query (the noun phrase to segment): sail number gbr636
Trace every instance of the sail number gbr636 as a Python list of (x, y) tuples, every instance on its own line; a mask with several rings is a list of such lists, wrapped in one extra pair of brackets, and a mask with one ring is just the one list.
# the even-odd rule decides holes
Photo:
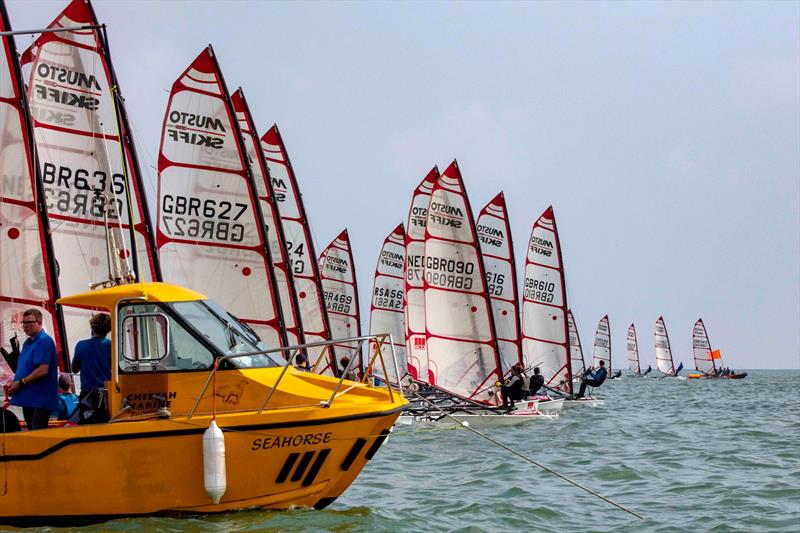
[(238, 222), (248, 209), (248, 204), (232, 202), (224, 200), (203, 199), (178, 195), (165, 194), (162, 198), (160, 215), (164, 233), (172, 237), (177, 238), (200, 239), (221, 242), (241, 243), (245, 237), (245, 226)]

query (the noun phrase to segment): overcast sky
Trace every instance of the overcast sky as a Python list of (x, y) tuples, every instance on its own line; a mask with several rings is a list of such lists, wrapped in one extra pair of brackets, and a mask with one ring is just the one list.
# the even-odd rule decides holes
[[(598, 319), (610, 315), (614, 366), (624, 366), (626, 328), (636, 323), (643, 366), (654, 362), (653, 325), (660, 314), (665, 318), (676, 360), (692, 368), (691, 335), (693, 321), (702, 316), (714, 347), (721, 348), (725, 364), (739, 368), (800, 368), (800, 2), (476, 3), (394, 2), (314, 3), (96, 1), (95, 11), (108, 28), (112, 55), (134, 129), (151, 196), (155, 196), (155, 160), (170, 85), (207, 43), (213, 44), (230, 90), (242, 85), (261, 133), (277, 121), (298, 176), (319, 252), (346, 226), (353, 242), (363, 310), (368, 308), (377, 253), (385, 236), (406, 217), (412, 190), (434, 163), (442, 170), (457, 157), (475, 213), (502, 188), (509, 205), (520, 274), (532, 222), (552, 203), (562, 241), (570, 301), (588, 354)], [(45, 27), (68, 2), (7, 2), (14, 29)], [(20, 50), (31, 41), (25, 35), (17, 40)]]

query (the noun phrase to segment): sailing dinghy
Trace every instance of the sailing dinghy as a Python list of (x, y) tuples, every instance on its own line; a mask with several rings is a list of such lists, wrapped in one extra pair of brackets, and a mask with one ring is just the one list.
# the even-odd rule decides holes
[(567, 314), (568, 328), (570, 351), (571, 365), (573, 376), (573, 384), (583, 376), (586, 370), (583, 355), (579, 332), (572, 311), (568, 309)]
[(687, 379), (703, 379), (716, 378), (741, 379), (747, 376), (747, 373), (726, 372), (722, 364), (720, 351), (712, 349), (708, 335), (702, 318), (698, 319), (693, 328), (693, 351), (696, 369), (701, 373), (699, 374), (691, 373), (687, 375)]
[(663, 374), (663, 377), (676, 377), (682, 365), (676, 370), (673, 359), (669, 338), (663, 317), (660, 316), (656, 321), (654, 333), (657, 369)]

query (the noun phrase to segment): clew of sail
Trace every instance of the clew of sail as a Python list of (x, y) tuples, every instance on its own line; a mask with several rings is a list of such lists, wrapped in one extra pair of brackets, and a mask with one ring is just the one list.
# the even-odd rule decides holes
[[(279, 208), (286, 247), (293, 277), (300, 321), (306, 344), (331, 340), (330, 327), (324, 301), (317, 261), (308, 221), (297, 181), (282, 138), (277, 125), (273, 125), (261, 139), (261, 147), (267, 164), (272, 185)], [(310, 360), (318, 372), (332, 375), (338, 373), (333, 349), (309, 348), (307, 352)]]
[(634, 324), (631, 324), (627, 331), (627, 337), (626, 341), (627, 355), (630, 370), (636, 375), (641, 375), (641, 371), (637, 339)]
[[(0, 346), (9, 353), (13, 351), (9, 340), (16, 336), (20, 346), (25, 336), (22, 330), (22, 315), (25, 310), (35, 307), (42, 311), (44, 328), (53, 336), (61, 355), (64, 342), (57, 315), (55, 302), (58, 296), (58, 285), (54, 282), (53, 267), (46, 217), (39, 217), (36, 211), (46, 212), (33, 155), (33, 138), (15, 44), (12, 36), (1, 37), (2, 47), (0, 61), (0, 229), (0, 333)], [(0, 2), (0, 32), (11, 31), (4, 3)], [(11, 379), (15, 375), (0, 356), (0, 383)]]
[(581, 377), (585, 372), (585, 366), (579, 333), (571, 310), (567, 310), (567, 317), (570, 351), (571, 367), (574, 377)]
[(164, 278), (172, 283), (199, 288), (256, 331), (268, 346), (285, 345), (277, 299), (258, 201), (238, 125), (223, 79), (210, 45), (201, 52), (173, 84), (163, 124), (159, 162), (157, 242)]
[(703, 320), (700, 318), (695, 323), (693, 329), (693, 351), (696, 369), (701, 372), (708, 375), (717, 375), (717, 361), (715, 359)]
[(293, 287), (293, 282), (282, 225), (273, 222), (280, 219), (279, 209), (268, 171), (267, 164), (260, 146), (259, 139), (243, 90), (240, 88), (231, 95), (231, 100), (243, 136), (259, 202), (270, 252), (273, 273), (278, 292), (282, 318), (288, 345), (297, 345), (305, 343), (300, 326), (297, 299)]
[[(319, 260), (319, 268), (325, 302), (333, 339), (342, 339), (350, 337), (357, 337), (361, 335), (359, 301), (355, 268), (351, 246), (347, 229), (345, 229), (323, 250)], [(363, 375), (363, 364), (358, 342), (339, 342), (334, 345), (338, 357), (347, 356), (351, 362), (351, 368), (358, 368), (359, 375)]]
[(469, 202), (457, 163), (454, 161), (444, 172), (434, 186), (428, 206), (424, 246), (424, 295), (430, 382), (456, 395), (485, 401), (492, 398), (477, 398), (478, 393), (493, 381), (502, 379), (501, 365), (481, 253)]
[(610, 375), (611, 371), (611, 343), (609, 319), (607, 314), (599, 322), (596, 331), (594, 340), (592, 364), (595, 368), (599, 367), (600, 361), (604, 361), (607, 370)]
[[(118, 83), (115, 77), (104, 32), (94, 29), (42, 33), (22, 55), (22, 66), (29, 72), (28, 97), (45, 200), (58, 282), (62, 294), (83, 293), (96, 283), (123, 283), (138, 279), (144, 281), (158, 279), (158, 269), (139, 168)], [(91, 5), (83, 0), (73, 0), (47, 28), (54, 28), (98, 24)], [(64, 312), (65, 326), (72, 343), (89, 336), (88, 318), (92, 312), (68, 307)]]
[[(388, 339), (380, 348), (373, 340), (370, 344), (369, 353), (374, 354), (379, 347), (388, 374), (388, 381), (396, 383), (408, 373), (408, 365), (406, 356), (404, 310), (405, 231), (401, 222), (385, 239), (380, 252), (375, 272), (371, 303), (369, 333), (371, 335), (387, 333), (391, 335), (392, 346), (388, 346)], [(376, 361), (372, 371), (374, 375), (386, 379), (383, 369), (379, 361)], [(395, 363), (400, 375), (395, 375)], [(396, 360), (392, 360), (393, 350)]]
[(408, 217), (405, 241), (405, 252), (406, 258), (404, 274), (405, 280), (405, 339), (407, 351), (409, 372), (413, 378), (426, 382), (431, 380), (428, 364), (423, 276), (424, 242), (428, 208), (433, 187), (439, 178), (438, 167), (433, 167), (414, 191)]
[(656, 361), (658, 370), (666, 375), (671, 376), (676, 375), (669, 339), (666, 327), (664, 322), (663, 317), (659, 317), (655, 325), (655, 345)]
[(572, 372), (567, 320), (567, 307), (563, 265), (559, 238), (552, 206), (547, 208), (534, 224), (529, 242), (526, 261), (522, 308), (522, 351), (528, 365), (539, 364), (547, 386), (572, 394)]
[(504, 195), (501, 191), (497, 196), (488, 203), (480, 213), (476, 223), (476, 229), (479, 239), (485, 272), (487, 288), (491, 303), (503, 373), (507, 375), (514, 364), (522, 363), (519, 316), (519, 307), (516, 269), (511, 232)]

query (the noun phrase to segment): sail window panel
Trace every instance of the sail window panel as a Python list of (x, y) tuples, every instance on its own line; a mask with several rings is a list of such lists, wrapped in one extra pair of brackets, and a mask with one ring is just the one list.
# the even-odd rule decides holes
[(528, 261), (542, 265), (548, 266), (555, 269), (560, 267), (556, 243), (555, 234), (553, 231), (540, 226), (542, 219), (540, 220), (534, 228), (529, 243), (527, 255)]
[(457, 243), (429, 239), (425, 246), (424, 270), (425, 280), (428, 286), (449, 290), (464, 291), (483, 295), (483, 281), (477, 252), (475, 248), (461, 245)]
[(523, 352), (527, 360), (527, 366), (534, 366), (538, 365), (543, 376), (547, 379), (550, 377), (546, 384), (553, 384), (560, 385), (562, 380), (566, 380), (566, 370), (565, 363), (567, 355), (563, 346), (549, 343), (540, 342), (529, 339), (522, 339)]
[[(529, 332), (529, 336), (534, 339), (538, 339), (553, 343), (566, 343), (565, 332), (564, 316), (561, 309), (553, 307), (539, 305), (524, 301), (523, 306), (522, 327), (524, 331)], [(523, 354), (527, 352), (523, 348)]]
[(0, 197), (25, 202), (32, 202), (34, 198), (25, 145), (22, 140), (21, 124), (22, 116), (16, 109), (0, 101), (0, 145), (1, 149), (0, 154)]
[(508, 245), (508, 235), (506, 235), (506, 221), (495, 216), (484, 216), (479, 218), (476, 228), (482, 252), (487, 263), (488, 256), (496, 257), (506, 261), (511, 261), (511, 251)]
[(426, 302), (427, 328), (432, 335), (461, 339), (470, 339), (479, 342), (492, 342), (489, 314), (483, 295), (461, 294), (459, 298), (455, 298), (453, 293), (436, 289), (427, 289), (425, 294)]
[[(107, 243), (105, 230), (102, 226), (55, 220), (50, 223), (53, 230), (51, 237), (56, 256), (57, 272), (62, 294), (75, 294), (88, 291), (93, 282), (108, 278), (108, 270)], [(119, 253), (125, 257), (127, 250), (122, 249)]]
[[(63, 307), (62, 311), (65, 328), (69, 333), (69, 341), (70, 353), (74, 353), (75, 346), (80, 340), (90, 338), (92, 335), (89, 322), (95, 312), (88, 310), (71, 307)], [(88, 287), (85, 287), (82, 292), (88, 291)], [(62, 282), (62, 292), (65, 286)], [(74, 294), (79, 291), (74, 291), (69, 294)]]
[(516, 309), (514, 305), (508, 302), (497, 300), (492, 300), (492, 304), (494, 315), (495, 327), (503, 368), (508, 369), (519, 361), (519, 348), (517, 342), (519, 335), (519, 331), (517, 330)]
[(159, 196), (161, 200), (159, 212), (159, 230), (171, 239), (187, 240), (224, 246), (228, 245), (254, 247), (260, 244), (255, 215), (250, 202), (245, 178), (237, 175), (207, 170), (191, 169), (171, 166), (161, 171)]
[[(288, 173), (288, 167), (282, 163), (277, 163), (268, 159), (267, 165), (275, 198), (278, 202), (281, 215), (285, 225), (286, 219), (300, 219), (302, 216), (300, 212), (298, 199), (291, 185), (291, 179)], [(271, 153), (265, 153), (265, 157), (273, 157), (276, 155)], [(259, 195), (263, 196), (262, 192), (259, 188)], [(267, 144), (262, 142), (262, 147)], [(275, 146), (274, 150), (279, 150)]]
[(423, 289), (414, 289), (407, 292), (407, 318), (409, 329), (414, 332), (423, 332), (425, 328), (425, 295)]
[[(38, 55), (32, 65), (27, 65), (31, 70), (28, 91), (30, 102), (31, 114), (39, 124), (56, 127), (60, 127), (87, 134), (118, 135), (113, 100), (109, 86), (109, 80), (104, 68), (101, 56), (95, 51), (77, 47), (67, 43), (51, 40), (42, 45), (38, 50)], [(119, 146), (111, 157), (119, 160)]]
[(429, 206), (427, 231), (431, 237), (472, 244), (474, 238), (468, 216), (468, 210), (464, 197), (459, 193), (452, 192), (442, 189), (438, 189), (432, 193)]
[[(297, 291), (300, 315), (303, 317), (303, 324), (304, 332), (307, 336), (312, 333), (317, 332), (315, 336), (315, 341), (322, 339), (319, 333), (324, 331), (324, 326), (322, 320), (322, 316), (319, 312), (319, 296), (316, 283), (311, 278), (295, 278), (295, 286)], [(308, 339), (307, 342), (315, 342)]]
[[(231, 122), (223, 99), (188, 91), (180, 91), (173, 94), (165, 117), (162, 153), (171, 163), (217, 168), (240, 172), (244, 169), (242, 160), (240, 156), (236, 139), (236, 132)], [(186, 82), (185, 76), (180, 82)]]
[(525, 269), (525, 281), (523, 291), (523, 302), (535, 302), (537, 307), (544, 307), (537, 304), (546, 304), (550, 306), (563, 306), (563, 294), (561, 278), (559, 271), (528, 263)]
[(40, 244), (39, 223), (37, 214), (29, 208), (5, 202), (0, 202), (0, 286), (13, 291), (13, 297), (26, 299), (30, 301), (43, 302), (49, 300), (49, 292), (42, 259)]
[(429, 354), (437, 354), (431, 357), (429, 363), (436, 378), (436, 385), (456, 394), (470, 398), (480, 387), (485, 386), (487, 380), (496, 370), (496, 362), (493, 348), (489, 346), (470, 342), (464, 342), (445, 340), (433, 337), (429, 339)]

